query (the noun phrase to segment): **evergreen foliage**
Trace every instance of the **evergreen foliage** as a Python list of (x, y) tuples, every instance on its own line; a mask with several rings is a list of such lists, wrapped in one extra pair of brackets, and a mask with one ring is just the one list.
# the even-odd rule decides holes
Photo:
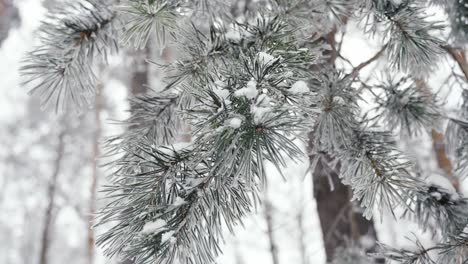
[(378, 106), (376, 110), (380, 112), (378, 115), (377, 120), (393, 131), (398, 131), (407, 135), (418, 134), (426, 128), (431, 128), (436, 126), (441, 114), (439, 103), (437, 98), (426, 88), (419, 85), (413, 80), (406, 76), (400, 78), (387, 74), (376, 88), (381, 88), (384, 92), (384, 97), (376, 96), (376, 102)]
[[(265, 163), (274, 164), (280, 172), (285, 165), (285, 156), (297, 161), (304, 154), (297, 145), (297, 139), (306, 141), (309, 131), (314, 130), (313, 153), (332, 156), (334, 164), (341, 163), (340, 178), (353, 189), (353, 199), (364, 208), (364, 217), (371, 218), (374, 210), (395, 212), (395, 208), (403, 208), (405, 215), (440, 237), (440, 244), (427, 250), (418, 242), (418, 252), (383, 247), (382, 256), (403, 263), (448, 263), (450, 253), (465, 259), (467, 239), (464, 229), (468, 221), (466, 198), (435, 181), (426, 181), (424, 171), (419, 171), (412, 160), (399, 150), (394, 136), (403, 133), (410, 135), (427, 132), (444, 117), (436, 97), (419, 86), (417, 81), (431, 71), (444, 51), (445, 42), (439, 38), (441, 23), (430, 20), (425, 1), (368, 0), (360, 2), (332, 0), (269, 0), (252, 2), (244, 13), (235, 15), (231, 8), (236, 2), (214, 1), (141, 0), (127, 1), (117, 8), (105, 1), (84, 0), (64, 4), (44, 21), (39, 31), (41, 45), (26, 57), (22, 72), (46, 106), (51, 103), (58, 108), (85, 106), (95, 88), (94, 66), (117, 48), (117, 38), (125, 45), (139, 49), (144, 48), (152, 38), (161, 49), (167, 43), (176, 46), (180, 59), (169, 65), (161, 65), (168, 73), (164, 92), (153, 92), (133, 98), (130, 118), (122, 123), (130, 129), (108, 141), (108, 154), (113, 156), (111, 182), (104, 190), (110, 202), (98, 215), (99, 223), (112, 225), (98, 240), (108, 255), (132, 260), (136, 263), (214, 263), (221, 249), (223, 227), (231, 231), (259, 201), (259, 193), (266, 182)], [(324, 43), (322, 37), (343, 23), (344, 18), (363, 21), (363, 30), (381, 38), (392, 72), (373, 87), (361, 87), (354, 73), (347, 73), (326, 64), (334, 48)], [(462, 178), (467, 171), (466, 123), (455, 118), (453, 135), (459, 144), (457, 150), (457, 173)], [(371, 90), (377, 104), (375, 117), (360, 114), (363, 90)], [(190, 123), (193, 141), (188, 145), (174, 144), (181, 122)], [(355, 262), (336, 263), (366, 263), (355, 260), (357, 250), (344, 250), (339, 257), (345, 261), (350, 255)], [(437, 262), (428, 254), (437, 250)], [(459, 32), (463, 24), (451, 28)], [(118, 27), (117, 19), (123, 20), (123, 26)], [(446, 0), (447, 10), (454, 10)]]
[(31, 93), (40, 95), (43, 106), (54, 106), (56, 110), (63, 110), (68, 107), (78, 109), (89, 106), (90, 98), (95, 93), (96, 77), (93, 67), (98, 63), (106, 60), (108, 54), (117, 50), (115, 14), (107, 1), (77, 1), (59, 6), (44, 19), (38, 33), (40, 43), (38, 47), (27, 55), (21, 71), (25, 77), (26, 83), (32, 83)]

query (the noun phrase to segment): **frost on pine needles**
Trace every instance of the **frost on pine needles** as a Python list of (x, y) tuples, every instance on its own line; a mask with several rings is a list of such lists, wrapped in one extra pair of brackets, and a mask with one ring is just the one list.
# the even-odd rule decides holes
[[(392, 132), (405, 132), (410, 136), (428, 131), (444, 117), (437, 99), (423, 84), (422, 79), (437, 63), (445, 43), (434, 34), (442, 29), (438, 22), (430, 20), (422, 1), (404, 1), (376, 0), (355, 1), (291, 0), (253, 1), (244, 14), (233, 14), (227, 1), (125, 1), (115, 10), (110, 1), (80, 0), (53, 11), (40, 27), (41, 44), (27, 56), (21, 71), (45, 105), (84, 107), (96, 84), (95, 66), (117, 48), (117, 19), (124, 20), (120, 39), (128, 46), (140, 49), (155, 43), (161, 48), (168, 44), (178, 52), (177, 60), (167, 65), (159, 65), (166, 71), (165, 88), (160, 92), (150, 92), (130, 99), (131, 116), (122, 122), (127, 131), (108, 139), (105, 154), (113, 159), (110, 183), (103, 190), (109, 202), (98, 214), (99, 223), (108, 229), (96, 240), (109, 257), (115, 256), (141, 264), (213, 264), (221, 251), (224, 227), (231, 231), (250, 212), (267, 180), (265, 165), (268, 161), (281, 172), (289, 158), (296, 162), (305, 155), (296, 140), (307, 142), (308, 132), (313, 131), (310, 142), (311, 168), (323, 161), (338, 171), (342, 182), (353, 190), (353, 200), (363, 208), (363, 215), (370, 219), (376, 210), (382, 215), (385, 209), (395, 214), (397, 207), (405, 211), (403, 215), (443, 238), (436, 247), (442, 250), (438, 260), (446, 264), (447, 256), (466, 245), (467, 200), (444, 182), (433, 177), (425, 182), (424, 172), (418, 171), (412, 160), (399, 150)], [(325, 37), (344, 22), (343, 18), (363, 20), (365, 30), (381, 37), (382, 49), (393, 69), (401, 72), (370, 86), (359, 76), (359, 65), (349, 74), (328, 63), (339, 50), (324, 41)], [(400, 250), (384, 246), (381, 255), (403, 263), (431, 263), (426, 250), (416, 241), (419, 251)], [(459, 175), (467, 171), (467, 144), (462, 121), (458, 120), (454, 131)], [(375, 117), (361, 112), (362, 91), (370, 91), (376, 99)], [(340, 251), (340, 259), (366, 263), (359, 247)], [(181, 123), (189, 125), (192, 142), (188, 145), (173, 144), (179, 137)]]
[(237, 97), (245, 97), (249, 99), (255, 99), (258, 94), (257, 87), (257, 82), (254, 80), (250, 80), (246, 85), (246, 86), (236, 91), (235, 91), (234, 95)]
[(289, 90), (290, 93), (295, 94), (303, 94), (309, 92), (309, 87), (308, 87), (306, 82), (302, 81), (298, 81), (294, 83)]
[(149, 222), (144, 225), (142, 230), (141, 233), (144, 234), (151, 234), (155, 233), (159, 231), (159, 232), (163, 231), (166, 225), (167, 225), (166, 221), (165, 221), (161, 219), (157, 219), (157, 220), (153, 222)]
[(30, 93), (40, 97), (43, 107), (54, 107), (56, 112), (69, 109), (78, 110), (88, 107), (95, 93), (95, 88), (97, 79), (94, 67), (99, 63), (106, 62), (108, 55), (117, 50), (117, 23), (112, 6), (109, 1), (87, 0), (80, 0), (62, 4), (52, 11), (42, 23), (37, 31), (41, 42), (35, 50), (27, 54), (20, 72), (25, 78), (24, 83), (31, 88)]

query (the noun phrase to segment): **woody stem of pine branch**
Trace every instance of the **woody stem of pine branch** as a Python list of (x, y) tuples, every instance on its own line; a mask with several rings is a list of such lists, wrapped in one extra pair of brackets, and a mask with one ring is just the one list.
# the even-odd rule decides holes
[[(460, 186), (460, 182), (458, 178), (453, 175), (453, 168), (452, 163), (446, 152), (443, 133), (439, 132), (436, 128), (431, 128), (431, 138), (433, 143), (433, 147), (439, 168), (443, 170), (446, 176), (450, 181), (455, 189), (458, 191)], [(421, 79), (417, 79), (416, 82), (417, 87), (427, 94), (432, 96), (432, 93), (427, 84), (425, 80)]]
[(380, 51), (379, 51), (373, 56), (369, 59), (368, 60), (361, 63), (352, 70), (352, 72), (346, 77), (350, 77), (353, 79), (357, 77), (357, 76), (363, 68), (364, 68), (381, 57), (385, 51), (387, 47), (387, 44), (383, 46)]
[(466, 80), (468, 81), (468, 63), (466, 57), (465, 50), (460, 48), (456, 48), (446, 45), (442, 46), (441, 47), (456, 61), (464, 75)]

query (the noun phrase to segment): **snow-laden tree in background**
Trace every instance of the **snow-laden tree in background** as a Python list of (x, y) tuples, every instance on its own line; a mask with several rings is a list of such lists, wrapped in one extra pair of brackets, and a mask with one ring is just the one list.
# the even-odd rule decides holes
[[(154, 43), (162, 50), (166, 44), (176, 46), (178, 61), (162, 66), (168, 74), (165, 88), (158, 92), (152, 91), (132, 99), (132, 116), (125, 121), (128, 131), (107, 141), (108, 154), (113, 155), (111, 184), (103, 189), (110, 202), (98, 215), (99, 223), (112, 225), (97, 241), (109, 255), (139, 263), (213, 263), (221, 250), (222, 230), (232, 230), (259, 202), (259, 193), (268, 181), (265, 169), (266, 162), (273, 163), (280, 172), (284, 168), (286, 157), (295, 161), (306, 154), (296, 145), (296, 140), (308, 141), (308, 131), (314, 131), (311, 153), (316, 154), (312, 169), (325, 155), (333, 158), (330, 165), (340, 163), (340, 179), (353, 190), (353, 200), (361, 206), (363, 215), (370, 219), (375, 211), (396, 213), (398, 208), (441, 241), (433, 248), (425, 248), (417, 241), (418, 251), (399, 250), (384, 246), (378, 255), (404, 263), (463, 263), (467, 258), (467, 235), (464, 229), (468, 222), (467, 200), (442, 176), (429, 175), (397, 146), (398, 136), (426, 133), (450, 119), (452, 140), (456, 142), (456, 176), (462, 178), (466, 172), (466, 109), (460, 112), (460, 117), (448, 117), (435, 94), (429, 89), (426, 80), (444, 54), (450, 54), (468, 77), (464, 51), (450, 45), (464, 43), (465, 17), (459, 0), (437, 2), (451, 15), (455, 13), (458, 17), (449, 21), (452, 34), (444, 40), (442, 22), (433, 20), (428, 12), (429, 1), (368, 0), (364, 1), (320, 0), (211, 1), (154, 0), (124, 1), (114, 6), (110, 1), (84, 0), (71, 3), (65, 2), (43, 22), (40, 31), (41, 45), (27, 56), (22, 71), (34, 93), (38, 93), (46, 105), (61, 109), (86, 107), (96, 84), (96, 65), (117, 49), (118, 40), (131, 47), (142, 48)], [(327, 63), (332, 56), (339, 57), (339, 50), (321, 39), (348, 20), (358, 20), (366, 33), (381, 40), (382, 48), (375, 56), (349, 71)], [(360, 78), (360, 70), (379, 59), (386, 63), (386, 73), (369, 81)], [(335, 262), (352, 261), (364, 263), (366, 256), (354, 245), (348, 249), (339, 250)], [(183, 123), (190, 124), (192, 141), (188, 144), (174, 143)], [(363, 93), (370, 93), (375, 99), (374, 108), (367, 113), (362, 113)]]

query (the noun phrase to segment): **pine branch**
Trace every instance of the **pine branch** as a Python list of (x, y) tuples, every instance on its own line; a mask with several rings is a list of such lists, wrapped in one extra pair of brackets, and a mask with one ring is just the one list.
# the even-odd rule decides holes
[(347, 74), (353, 79), (356, 78), (361, 70), (369, 65), (380, 58), (384, 53), (387, 47), (387, 45), (384, 45), (376, 54), (366, 61), (365, 61), (361, 63), (355, 67), (354, 68), (351, 73)]
[[(96, 242), (105, 248), (107, 255), (121, 257), (143, 264), (156, 263), (207, 264), (215, 262), (222, 240), (222, 222), (231, 231), (251, 209), (267, 179), (264, 163), (271, 162), (280, 172), (286, 164), (286, 157), (296, 161), (304, 154), (296, 143), (296, 139), (305, 140), (307, 131), (314, 127), (315, 136), (313, 153), (333, 155), (342, 166), (340, 178), (354, 190), (353, 199), (364, 207), (364, 216), (370, 218), (374, 209), (385, 210), (401, 207), (423, 227), (439, 230), (445, 236), (457, 236), (466, 224), (467, 201), (456, 193), (416, 177), (412, 163), (397, 147), (391, 133), (368, 125), (373, 121), (359, 115), (360, 90), (354, 89), (354, 80), (362, 70), (386, 53), (394, 68), (414, 74), (424, 73), (434, 65), (443, 46), (442, 41), (432, 35), (432, 31), (442, 29), (438, 23), (428, 21), (419, 3), (377, 0), (368, 0), (362, 5), (372, 31), (382, 26), (386, 45), (372, 57), (357, 66), (347, 76), (332, 67), (323, 67), (326, 61), (333, 63), (339, 55), (334, 39), (339, 21), (348, 19), (351, 2), (337, 1), (276, 0), (268, 3), (267, 7), (252, 3), (245, 13), (245, 19), (236, 19), (226, 12), (226, 4), (220, 6), (209, 1), (130, 1), (123, 13), (114, 14), (112, 8), (96, 0), (83, 0), (54, 12), (42, 26), (42, 45), (30, 54), (23, 70), (35, 93), (40, 93), (45, 104), (85, 106), (94, 91), (95, 79), (93, 71), (96, 56), (104, 61), (110, 47), (116, 47), (114, 27), (118, 17), (126, 18), (124, 42), (137, 48), (145, 47), (153, 36), (163, 46), (167, 35), (174, 39), (181, 59), (170, 65), (162, 66), (170, 73), (165, 90), (160, 94), (145, 94), (132, 99), (132, 116), (123, 122), (130, 130), (109, 140), (109, 155), (115, 154), (111, 183), (104, 189), (110, 201), (99, 215), (99, 225), (110, 224), (110, 228)], [(436, 98), (415, 89), (415, 82), (406, 77), (392, 78), (380, 86), (386, 95), (376, 99), (380, 104), (378, 116), (392, 129), (402, 129), (411, 134), (433, 125), (434, 121), (440, 114)], [(172, 144), (180, 122), (190, 123), (193, 141), (191, 146)], [(426, 251), (397, 253), (388, 257), (403, 261), (425, 260)], [(462, 66), (466, 61), (464, 55), (446, 48), (447, 52)], [(321, 35), (328, 39), (329, 47), (315, 37)], [(206, 8), (206, 16), (199, 8)]]
[(117, 49), (115, 22), (116, 18), (111, 5), (105, 1), (91, 0), (82, 0), (71, 3), (63, 3), (48, 15), (39, 28), (39, 36), (42, 44), (27, 55), (20, 70), (25, 79), (23, 84), (32, 86), (30, 93), (40, 95), (43, 107), (54, 106), (56, 112), (72, 108), (79, 110), (90, 105), (90, 99), (95, 93), (96, 78), (93, 67), (97, 62), (106, 61), (108, 53), (118, 50)]
[[(210, 27), (208, 32), (194, 26), (175, 34), (180, 40), (182, 60), (165, 68), (172, 73), (164, 95), (151, 95), (139, 97), (133, 101), (134, 114), (124, 124), (135, 128), (110, 140), (111, 149), (122, 155), (112, 163), (115, 167), (111, 183), (105, 191), (111, 200), (100, 214), (99, 224), (112, 223), (112, 227), (98, 239), (98, 244), (106, 248), (106, 254), (110, 256), (116, 255), (140, 263), (213, 263), (220, 250), (222, 236), (221, 221), (231, 230), (251, 208), (251, 204), (258, 199), (258, 191), (266, 183), (265, 162), (269, 161), (280, 170), (285, 164), (285, 156), (296, 160), (303, 153), (293, 140), (302, 138), (311, 125), (310, 116), (315, 115), (313, 93), (310, 89), (308, 81), (311, 76), (309, 67), (319, 60), (319, 48), (313, 47), (306, 49), (292, 37), (298, 28), (291, 29), (281, 17), (261, 15), (255, 20), (244, 23), (236, 22), (236, 29), (247, 36), (245, 40), (233, 39), (223, 27)], [(163, 145), (166, 133), (159, 122), (175, 122), (173, 113), (192, 126), (193, 145), (181, 149), (176, 145)], [(172, 97), (171, 92), (178, 94)]]
[[(109, 197), (115, 196), (116, 200), (110, 203), (101, 214), (101, 223), (118, 220), (117, 224), (98, 239), (98, 245), (112, 245), (105, 251), (110, 255), (118, 254), (126, 259), (132, 259), (138, 263), (172, 263), (176, 258), (183, 263), (211, 263), (219, 252), (219, 245), (221, 236), (220, 221), (224, 221), (230, 230), (249, 211), (251, 199), (243, 183), (238, 181), (235, 177), (227, 175), (218, 175), (216, 171), (211, 172), (210, 165), (212, 161), (207, 160), (200, 162), (199, 156), (206, 157), (201, 153), (193, 152), (190, 148), (180, 149), (174, 146), (155, 148), (142, 143), (138, 145), (139, 151), (133, 152), (136, 159), (128, 162), (122, 160), (122, 166), (121, 173), (115, 175), (117, 184), (108, 188)], [(126, 166), (136, 167), (133, 173), (127, 174)], [(235, 200), (236, 206), (225, 206)], [(115, 193), (116, 188), (121, 189), (122, 193)], [(128, 177), (133, 181), (127, 182)]]
[(166, 36), (169, 29), (173, 30), (175, 22), (178, 16), (176, 9), (179, 5), (178, 1), (140, 1), (125, 1), (121, 8), (122, 15), (125, 17), (124, 36), (122, 41), (125, 45), (134, 47), (136, 49), (142, 49), (146, 47), (149, 40), (154, 37), (156, 41), (156, 46), (162, 49), (166, 43)]
[(380, 25), (382, 29), (383, 38), (387, 44), (387, 55), (391, 64), (395, 69), (418, 76), (427, 74), (434, 65), (434, 63), (442, 52), (440, 46), (444, 44), (441, 40), (431, 34), (433, 31), (440, 32), (443, 28), (440, 22), (435, 22), (429, 21), (422, 4), (416, 1), (404, 1), (398, 2), (383, 0), (367, 0), (362, 3), (362, 10), (367, 30), (375, 34)]
[(414, 242), (418, 250), (398, 249), (381, 244), (381, 251), (377, 254), (372, 254), (375, 256), (384, 256), (388, 259), (407, 264), (436, 264), (440, 263), (449, 264), (465, 264), (468, 260), (468, 247), (467, 249), (468, 236), (464, 231), (458, 235), (450, 237), (450, 240), (445, 242), (439, 243), (432, 247), (425, 248), (420, 241), (416, 239)]
[(376, 95), (375, 100), (378, 105), (375, 109), (376, 113), (375, 121), (382, 122), (391, 130), (408, 135), (418, 134), (422, 130), (428, 131), (434, 127), (437, 122), (441, 117), (441, 107), (438, 98), (428, 91), (427, 88), (421, 87), (421, 81), (414, 81), (410, 76), (396, 76), (386, 72), (381, 83), (374, 88), (381, 88), (384, 94), (381, 96)]

